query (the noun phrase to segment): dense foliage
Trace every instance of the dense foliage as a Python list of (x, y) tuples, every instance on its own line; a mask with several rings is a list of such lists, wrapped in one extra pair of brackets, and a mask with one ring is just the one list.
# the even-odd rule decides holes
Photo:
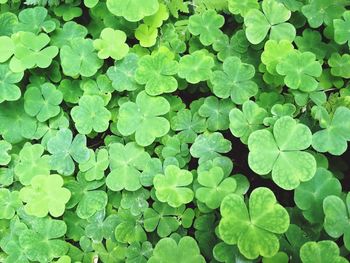
[(350, 0), (36, 0), (0, 0), (0, 262), (8, 263), (51, 262), (157, 263), (252, 262), (275, 263), (346, 263), (350, 257), (350, 198), (348, 142), (350, 138), (350, 19)]

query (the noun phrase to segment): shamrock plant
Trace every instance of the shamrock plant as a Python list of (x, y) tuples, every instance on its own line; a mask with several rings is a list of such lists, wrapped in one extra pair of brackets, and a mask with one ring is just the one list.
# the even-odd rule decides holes
[(271, 0), (262, 0), (262, 12), (256, 8), (252, 9), (247, 13), (245, 14), (244, 19), (245, 25), (247, 26), (246, 33), (247, 39), (253, 44), (257, 44), (261, 43), (270, 31), (270, 35), (269, 38), (277, 41), (285, 39), (286, 40), (293, 41), (296, 35), (296, 31), (293, 25), (287, 22), (291, 16), (291, 12), (281, 3)]
[(174, 165), (170, 165), (165, 168), (164, 174), (158, 174), (154, 177), (153, 182), (156, 192), (157, 199), (162, 202), (167, 202), (170, 206), (174, 207), (178, 207), (183, 204), (186, 204), (192, 201), (194, 195), (193, 191), (186, 186), (190, 185), (193, 179), (193, 175), (189, 171), (181, 169)]
[(310, 153), (303, 151), (311, 145), (312, 139), (312, 134), (308, 127), (302, 124), (298, 123), (291, 117), (286, 116), (277, 120), (273, 128), (273, 133), (266, 129), (259, 130), (252, 133), (248, 140), (248, 145), (250, 152), (248, 157), (249, 165), (257, 174), (265, 175), (272, 171), (272, 179), (277, 185), (287, 190), (295, 189), (301, 182), (309, 181), (315, 174), (316, 170), (316, 160)]
[(169, 131), (170, 127), (168, 120), (161, 116), (169, 112), (170, 108), (169, 102), (164, 97), (152, 97), (146, 94), (146, 92), (142, 91), (136, 96), (136, 102), (126, 102), (120, 107), (117, 126), (120, 133), (125, 136), (131, 135), (135, 133), (135, 139), (138, 144), (142, 146), (147, 146), (153, 143), (156, 138), (164, 136)]
[(348, 262), (350, 251), (350, 196), (348, 187), (350, 126), (350, 0), (80, 0), (0, 0), (0, 262), (9, 263), (49, 262), (150, 263), (258, 262), (269, 263), (319, 263)]
[(276, 235), (286, 232), (289, 226), (289, 216), (285, 208), (278, 204), (272, 191), (266, 188), (262, 187), (254, 190), (251, 194), (249, 200), (249, 211), (242, 197), (236, 194), (231, 194), (224, 198), (220, 208), (222, 218), (219, 225), (219, 229), (220, 237), (228, 244), (237, 244), (240, 251), (244, 256), (250, 259), (254, 259), (261, 255), (265, 257), (270, 257), (278, 252), (279, 248), (279, 241)]

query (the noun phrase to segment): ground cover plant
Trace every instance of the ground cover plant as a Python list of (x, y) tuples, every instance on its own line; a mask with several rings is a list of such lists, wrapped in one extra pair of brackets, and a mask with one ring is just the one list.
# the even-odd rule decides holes
[(0, 262), (9, 263), (49, 262), (118, 263), (218, 263), (258, 262), (269, 263), (347, 263), (350, 258), (350, 174), (348, 142), (350, 138), (350, 0), (28, 0), (0, 0)]

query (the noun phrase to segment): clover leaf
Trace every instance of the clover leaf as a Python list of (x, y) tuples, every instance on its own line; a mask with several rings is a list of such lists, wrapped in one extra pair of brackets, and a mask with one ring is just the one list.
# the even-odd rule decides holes
[(264, 119), (266, 118), (268, 114), (265, 109), (258, 106), (255, 102), (248, 100), (242, 106), (242, 110), (236, 109), (232, 109), (229, 114), (230, 125), (229, 126), (231, 133), (235, 136), (240, 138), (243, 143), (247, 144), (249, 137), (251, 133), (264, 127), (263, 124)]
[(204, 132), (206, 128), (206, 123), (204, 118), (200, 116), (197, 112), (192, 114), (191, 110), (187, 109), (182, 109), (171, 120), (171, 128), (175, 131), (179, 131), (178, 136), (181, 141), (188, 143), (193, 143), (196, 138), (197, 134)]
[(348, 122), (344, 121), (350, 117), (350, 110), (343, 106), (336, 108), (331, 120), (329, 114), (325, 112), (328, 119), (330, 119), (327, 123), (320, 122), (320, 127), (325, 128), (315, 133), (312, 138), (312, 147), (319, 152), (328, 152), (334, 155), (341, 155), (346, 151), (347, 147), (347, 143), (350, 139), (349, 135), (350, 127)]
[(73, 133), (68, 129), (63, 128), (59, 130), (56, 135), (49, 139), (47, 146), (48, 151), (52, 154), (50, 163), (52, 168), (62, 175), (69, 175), (73, 174), (75, 167), (74, 161), (80, 164), (88, 161), (89, 157), (89, 152), (86, 146), (86, 137), (80, 134), (76, 135), (73, 140)]
[(93, 131), (98, 132), (102, 132), (106, 131), (109, 126), (109, 122), (111, 118), (111, 112), (104, 107), (104, 102), (102, 98), (96, 95), (92, 96), (88, 95), (83, 95), (79, 101), (79, 105), (72, 108), (71, 113), (72, 118), (79, 133), (84, 134), (88, 134)]
[(236, 15), (239, 14), (244, 17), (250, 10), (259, 8), (259, 4), (258, 4), (257, 0), (241, 0), (243, 1), (228, 0), (228, 8), (231, 13)]
[(22, 203), (19, 196), (19, 192), (17, 191), (9, 191), (9, 190), (5, 188), (1, 188), (0, 191), (0, 204), (2, 208), (0, 211), (0, 219), (12, 219), (15, 214), (16, 210), (20, 208), (22, 205)]
[(57, 28), (53, 33), (51, 37), (51, 43), (55, 46), (56, 46), (60, 48), (65, 45), (69, 45), (70, 41), (75, 38), (85, 38), (88, 32), (86, 28), (83, 26), (73, 21), (70, 21), (66, 23), (65, 22), (62, 28)]
[(186, 79), (187, 82), (194, 84), (210, 79), (212, 73), (212, 69), (214, 66), (214, 59), (209, 55), (207, 51), (203, 50), (198, 50), (189, 55), (186, 55), (180, 58), (179, 65), (179, 69), (178, 74), (180, 78)]
[(343, 240), (346, 248), (349, 249), (350, 247), (350, 225), (349, 221), (350, 215), (350, 197), (349, 192), (346, 196), (345, 202), (339, 197), (335, 195), (328, 195), (323, 201), (323, 210), (325, 215), (324, 224), (324, 228), (328, 235), (334, 238), (338, 238), (343, 236)]
[(329, 60), (328, 59), (328, 63), (331, 68), (331, 73), (333, 76), (345, 78), (350, 78), (350, 55), (348, 54), (341, 55), (338, 53), (333, 53)]
[(61, 47), (60, 54), (61, 64), (63, 72), (66, 76), (75, 77), (79, 75), (86, 77), (92, 77), (102, 65), (102, 62), (94, 51), (93, 43), (92, 39), (74, 38), (68, 44)]
[(140, 24), (138, 28), (135, 31), (135, 37), (138, 41), (139, 40), (141, 46), (144, 47), (151, 47), (155, 45), (157, 41), (158, 33), (158, 29), (154, 27), (146, 25), (147, 24)]
[(316, 169), (316, 160), (310, 153), (303, 151), (311, 145), (312, 137), (311, 131), (306, 125), (298, 123), (292, 118), (288, 116), (284, 116), (277, 120), (273, 128), (273, 133), (266, 129), (253, 132), (248, 139), (249, 154), (248, 158), (248, 162), (251, 169), (258, 174), (265, 175), (272, 171), (272, 179), (277, 185), (286, 190), (292, 190), (299, 186), (300, 182), (304, 182), (308, 181), (315, 175)]
[(170, 127), (168, 120), (160, 116), (169, 112), (170, 108), (169, 102), (164, 97), (152, 97), (146, 94), (146, 92), (142, 91), (136, 96), (136, 102), (126, 102), (120, 106), (117, 127), (120, 133), (124, 136), (128, 136), (135, 133), (135, 139), (138, 144), (142, 146), (147, 146), (153, 143), (156, 138), (164, 136), (169, 131)]
[(207, 10), (202, 13), (190, 16), (189, 21), (188, 29), (192, 35), (197, 36), (199, 35), (199, 40), (204, 46), (208, 46), (214, 43), (218, 36), (220, 36), (222, 33), (220, 29), (224, 24), (224, 17), (216, 13), (215, 10)]
[(289, 53), (293, 52), (294, 48), (291, 42), (286, 40), (280, 40), (279, 42), (275, 40), (268, 40), (265, 44), (263, 53), (261, 55), (261, 60), (266, 66), (267, 71), (273, 75), (277, 75), (277, 73), (276, 68), (279, 63), (283, 61)]
[(107, 193), (102, 190), (95, 190), (104, 185), (104, 181), (92, 181), (90, 182), (86, 180), (83, 173), (78, 173), (77, 180), (71, 180), (66, 183), (65, 187), (70, 190), (71, 194), (71, 198), (67, 204), (67, 208), (72, 208), (76, 206), (76, 213), (79, 218), (83, 219), (87, 219), (94, 215), (99, 211), (105, 208), (107, 204), (108, 198)]
[(331, 172), (323, 168), (318, 168), (314, 177), (310, 180), (306, 182), (301, 183), (300, 186), (295, 189), (294, 195), (294, 199), (296, 204), (302, 211), (303, 215), (309, 222), (314, 223), (322, 223), (324, 216), (322, 207), (324, 199), (328, 196), (332, 195), (339, 196), (341, 192), (341, 185), (338, 179), (333, 176)]
[(213, 131), (224, 130), (228, 129), (229, 123), (229, 113), (232, 108), (233, 108), (233, 104), (231, 100), (220, 100), (213, 96), (211, 96), (206, 98), (202, 106), (199, 108), (198, 113), (200, 116), (208, 118), (207, 119), (207, 127), (209, 131)]
[(285, 22), (291, 17), (291, 13), (283, 4), (273, 0), (262, 0), (262, 12), (257, 9), (253, 9), (248, 12), (244, 17), (244, 23), (246, 26), (246, 35), (248, 40), (253, 44), (258, 44), (262, 42), (270, 31), (269, 39), (276, 40), (276, 41), (283, 40), (293, 41), (296, 35), (296, 31), (293, 25)]
[(49, 119), (58, 115), (60, 111), (59, 105), (62, 101), (63, 97), (62, 93), (58, 90), (56, 88), (53, 84), (49, 83), (45, 83), (39, 86), (30, 86), (26, 91), (24, 95), (24, 108), (27, 114), (38, 119), (38, 121), (43, 122), (47, 121)]
[(11, 156), (7, 153), (12, 149), (12, 145), (6, 141), (4, 140), (0, 140), (0, 165), (7, 165), (11, 160)]
[(93, 44), (94, 48), (98, 50), (98, 57), (101, 59), (106, 59), (109, 57), (113, 58), (115, 60), (119, 60), (125, 57), (127, 54), (129, 50), (129, 46), (125, 43), (126, 39), (126, 35), (123, 31), (117, 30), (115, 30), (111, 28), (104, 28), (101, 32), (100, 39), (98, 39), (94, 40)]
[(289, 226), (289, 215), (284, 207), (277, 203), (275, 196), (272, 191), (264, 187), (260, 187), (253, 190), (249, 199), (249, 211), (242, 197), (236, 194), (231, 194), (224, 198), (221, 204), (220, 210), (222, 217), (219, 226), (219, 233), (224, 242), (231, 245), (237, 244), (240, 252), (248, 259), (255, 259), (260, 255), (266, 257), (272, 257), (279, 251), (279, 241), (276, 234), (281, 234), (286, 232)]
[(211, 78), (211, 81), (213, 85), (213, 91), (215, 95), (221, 98), (226, 98), (231, 97), (232, 101), (237, 104), (242, 104), (258, 92), (258, 87), (256, 83), (251, 80), (255, 74), (255, 70), (253, 66), (246, 63), (242, 63), (238, 57), (229, 57), (224, 60), (223, 67), (223, 71), (214, 71)]
[(196, 198), (200, 201), (206, 204), (209, 208), (214, 209), (218, 208), (225, 196), (231, 193), (235, 192), (237, 184), (234, 177), (224, 178), (224, 174), (223, 170), (219, 167), (212, 167), (209, 171), (199, 172), (197, 180), (202, 187), (199, 187), (196, 191)]
[(205, 261), (204, 257), (200, 253), (197, 243), (192, 237), (186, 236), (180, 239), (177, 243), (174, 239), (170, 238), (164, 238), (159, 241), (154, 248), (152, 257), (146, 262), (150, 263), (183, 263), (187, 262), (196, 263), (204, 263)]
[(342, 263), (346, 263), (349, 261), (343, 257), (339, 256), (340, 252), (338, 245), (334, 242), (329, 240), (322, 240), (324, 241), (314, 242), (308, 242), (303, 245), (300, 250), (300, 256), (303, 263), (310, 263), (315, 262), (326, 263), (331, 262)]
[[(342, 14), (342, 15), (344, 19), (335, 19), (333, 20), (334, 28), (334, 40), (339, 44), (345, 44), (347, 41), (350, 48), (350, 38), (348, 34), (348, 30), (350, 23), (350, 11), (347, 11)], [(341, 6), (338, 6), (338, 8), (341, 8)]]
[(316, 56), (310, 52), (304, 52), (302, 53), (297, 51), (289, 53), (277, 66), (276, 69), (279, 75), (285, 76), (284, 81), (287, 86), (292, 89), (298, 89), (305, 92), (311, 92), (316, 90), (318, 86), (318, 82), (315, 78), (321, 76), (322, 70), (321, 64), (316, 60)]
[(151, 16), (157, 12), (159, 8), (159, 4), (157, 0), (141, 0), (143, 1), (137, 0), (107, 0), (107, 7), (110, 12), (115, 15), (124, 17), (127, 21), (136, 22), (142, 19), (147, 16)]
[(44, 218), (42, 219), (36, 219), (33, 223), (31, 229), (27, 229), (23, 231), (19, 237), (19, 243), (24, 253), (30, 261), (47, 262), (51, 262), (55, 258), (66, 255), (68, 251), (69, 247), (67, 243), (59, 238), (63, 237), (67, 230), (67, 227), (64, 221), (58, 220), (54, 220), (50, 218)]
[(88, 161), (83, 163), (79, 164), (79, 167), (80, 171), (84, 172), (84, 176), (87, 181), (91, 181), (103, 179), (105, 170), (108, 168), (109, 162), (109, 155), (107, 150), (105, 149), (101, 149), (95, 152), (94, 151), (90, 149), (90, 157)]
[(117, 215), (113, 214), (106, 217), (106, 213), (105, 210), (100, 210), (92, 216), (87, 219), (88, 223), (85, 228), (85, 232), (86, 236), (90, 238), (95, 242), (102, 242), (103, 239), (110, 239), (113, 237), (113, 233), (115, 228), (118, 224), (119, 223), (119, 219)]
[(122, 196), (122, 198), (120, 204), (123, 209), (129, 209), (132, 215), (136, 215), (137, 216), (145, 212), (149, 205), (147, 200), (150, 196), (150, 194), (148, 190), (143, 188), (141, 188), (138, 190), (133, 192), (123, 191)]
[(5, 64), (0, 64), (0, 104), (4, 101), (15, 101), (19, 99), (21, 95), (21, 91), (19, 87), (15, 84), (21, 81), (23, 77), (23, 72), (16, 73), (11, 71), (8, 64), (4, 63)]
[(147, 208), (144, 213), (144, 227), (147, 232), (152, 232), (157, 228), (157, 233), (159, 237), (163, 238), (169, 236), (173, 232), (179, 229), (182, 223), (182, 227), (189, 228), (192, 224), (193, 219), (194, 217), (194, 213), (192, 209), (188, 208), (186, 209), (185, 205), (181, 205), (180, 207), (175, 208), (170, 206), (166, 203), (155, 202), (151, 208)]
[(10, 37), (6, 36), (0, 36), (0, 63), (4, 63), (6, 61), (12, 56), (14, 52), (15, 46), (12, 39)]
[(45, 217), (49, 213), (55, 217), (59, 217), (64, 213), (65, 209), (65, 205), (70, 198), (71, 194), (69, 190), (63, 187), (63, 180), (61, 176), (53, 174), (54, 175), (39, 175), (34, 177), (31, 181), (30, 185), (23, 188), (19, 192), (21, 200), (26, 204), (24, 208), (27, 214), (39, 217)]
[(191, 184), (193, 180), (193, 176), (192, 173), (186, 170), (182, 170), (178, 167), (174, 165), (170, 165), (165, 168), (164, 174), (158, 174), (154, 176), (153, 182), (157, 199), (162, 202), (167, 202), (170, 206), (174, 207), (178, 207), (183, 204), (187, 204), (193, 200), (194, 194), (192, 190), (187, 186)]
[(111, 171), (108, 175), (106, 179), (106, 184), (108, 188), (114, 191), (120, 191), (123, 189), (130, 191), (135, 191), (142, 187), (140, 180), (141, 171), (144, 170), (147, 163), (150, 159), (149, 154), (145, 152), (143, 148), (139, 146), (134, 142), (130, 142), (129, 144), (123, 145), (119, 143), (114, 143), (109, 146), (109, 155), (111, 156), (110, 163), (110, 167)]
[(35, 67), (44, 68), (48, 68), (52, 62), (53, 58), (58, 54), (58, 48), (55, 46), (50, 46), (46, 47), (50, 40), (49, 36), (43, 33), (36, 35), (31, 32), (27, 32), (21, 31), (11, 36), (14, 40), (15, 46), (14, 55), (10, 61), (10, 69), (14, 72), (22, 72), (27, 69), (30, 69)]
[(17, 143), (22, 141), (26, 138), (29, 139), (33, 138), (35, 133), (37, 129), (37, 123), (36, 119), (28, 115), (24, 110), (23, 104), (23, 100), (19, 100), (19, 101), (8, 103), (5, 102), (0, 104), (0, 133), (7, 142), (12, 143)]
[(136, 216), (131, 214), (130, 211), (131, 210), (127, 210), (120, 208), (118, 210), (119, 223), (120, 222), (115, 229), (115, 237), (117, 241), (124, 243), (129, 243), (129, 244), (137, 242), (141, 242), (146, 241), (146, 234), (144, 230), (141, 225), (141, 215)]
[(34, 144), (26, 143), (23, 147), (19, 153), (19, 160), (14, 167), (14, 171), (22, 185), (29, 185), (34, 177), (39, 175), (43, 175), (45, 176), (50, 174), (50, 157), (47, 155), (43, 155), (45, 149), (42, 145), (38, 144)]
[(169, 93), (173, 92), (177, 89), (178, 85), (177, 81), (173, 75), (177, 74), (178, 68), (178, 64), (169, 53), (160, 51), (155, 53), (141, 57), (138, 63), (138, 67), (135, 73), (135, 80), (140, 84), (146, 85), (145, 90), (148, 94), (152, 96), (156, 96), (165, 93)]
[(192, 156), (196, 158), (200, 158), (200, 162), (212, 159), (221, 155), (218, 153), (226, 153), (230, 151), (231, 149), (231, 142), (228, 140), (224, 138), (222, 134), (218, 132), (213, 132), (215, 133), (205, 133), (198, 136), (195, 141), (192, 145), (190, 149), (190, 152)]
[(342, 15), (345, 10), (343, 5), (338, 1), (316, 0), (312, 0), (314, 1), (310, 1), (307, 5), (304, 5), (301, 9), (302, 13), (306, 16), (309, 24), (312, 28), (317, 28), (321, 26), (324, 22), (327, 26), (332, 24), (334, 19), (338, 18)]
[(140, 85), (136, 82), (135, 78), (135, 74), (136, 70), (138, 67), (138, 61), (139, 59), (137, 55), (133, 53), (129, 53), (121, 62), (112, 67), (111, 67), (107, 70), (107, 74), (108, 78), (112, 81), (112, 85), (115, 90), (120, 92), (125, 91), (132, 91), (136, 90), (140, 88)]
[(52, 32), (55, 29), (56, 25), (54, 21), (47, 19), (48, 17), (48, 10), (43, 7), (39, 6), (36, 7), (24, 9), (18, 14), (19, 22), (15, 27), (15, 31), (31, 32), (35, 34), (37, 34), (43, 30), (44, 31), (48, 33)]

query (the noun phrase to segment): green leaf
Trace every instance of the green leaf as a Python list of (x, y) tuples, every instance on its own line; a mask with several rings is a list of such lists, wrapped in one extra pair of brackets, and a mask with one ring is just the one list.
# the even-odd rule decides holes
[(255, 172), (261, 175), (265, 175), (272, 171), (272, 179), (277, 185), (286, 190), (291, 190), (296, 188), (302, 182), (308, 181), (315, 175), (316, 169), (316, 160), (310, 153), (303, 151), (311, 145), (312, 135), (308, 127), (303, 124), (297, 123), (292, 117), (286, 116), (277, 120), (274, 126), (272, 134), (269, 130), (259, 130), (252, 133), (248, 140), (249, 153), (248, 162), (251, 169)]
[(82, 219), (87, 219), (94, 215), (97, 212), (105, 208), (107, 204), (108, 198), (106, 192), (102, 190), (95, 190), (100, 187), (105, 183), (102, 181), (96, 181), (88, 182), (84, 177), (83, 173), (78, 173), (77, 180), (73, 180), (68, 182), (65, 186), (71, 191), (72, 195), (67, 205), (67, 207), (71, 208), (77, 205), (76, 212), (77, 216)]
[(61, 176), (54, 174), (52, 175), (38, 175), (34, 177), (31, 181), (30, 185), (23, 188), (19, 192), (21, 200), (26, 204), (24, 208), (27, 214), (39, 217), (45, 217), (49, 213), (54, 217), (58, 217), (64, 214), (65, 209), (65, 205), (70, 198), (71, 194), (69, 190), (63, 187), (63, 180)]
[(231, 97), (232, 101), (237, 104), (242, 104), (246, 101), (251, 97), (257, 94), (258, 90), (258, 86), (255, 82), (251, 80), (255, 74), (255, 70), (253, 66), (249, 64), (243, 63), (241, 61), (238, 57), (229, 57), (224, 60), (223, 66), (223, 71), (214, 71), (211, 78), (211, 81), (213, 85), (213, 91), (215, 95), (221, 98), (226, 98)]
[(75, 77), (79, 75), (86, 77), (92, 77), (102, 65), (102, 62), (94, 51), (93, 43), (92, 39), (74, 38), (68, 44), (61, 47), (60, 54), (61, 64), (63, 72), (66, 76)]
[(12, 145), (6, 141), (4, 140), (0, 140), (0, 165), (7, 165), (11, 160), (11, 156), (7, 153), (12, 149)]
[(305, 218), (312, 223), (323, 223), (324, 215), (322, 207), (324, 199), (328, 196), (332, 195), (339, 196), (341, 192), (341, 185), (338, 179), (333, 176), (331, 172), (323, 168), (318, 168), (314, 177), (309, 181), (300, 184), (300, 186), (295, 189), (294, 196), (294, 200), (299, 209), (301, 209)]
[(186, 170), (182, 170), (174, 165), (170, 165), (165, 168), (164, 174), (158, 174), (154, 177), (153, 182), (156, 192), (157, 199), (162, 202), (167, 202), (170, 206), (174, 207), (178, 207), (183, 204), (187, 204), (193, 200), (194, 194), (190, 188), (186, 187), (191, 184), (193, 180), (193, 176), (192, 173)]
[(130, 142), (129, 144), (123, 145), (119, 143), (114, 143), (109, 146), (109, 155), (111, 156), (110, 163), (110, 167), (111, 171), (106, 179), (106, 184), (108, 188), (114, 191), (120, 191), (123, 189), (130, 191), (135, 191), (141, 188), (141, 184), (140, 179), (141, 171), (145, 169), (147, 164), (150, 160), (149, 154), (145, 152), (143, 148), (139, 146), (134, 142)]
[(18, 191), (9, 191), (9, 190), (5, 188), (1, 188), (0, 191), (0, 204), (2, 208), (0, 211), (0, 219), (12, 219), (15, 214), (17, 209), (19, 209), (22, 205), (21, 199), (20, 199)]
[(328, 63), (331, 68), (331, 74), (334, 76), (345, 78), (350, 78), (350, 55), (346, 54), (342, 55), (342, 56), (338, 53), (333, 53), (329, 60), (328, 59)]
[(98, 50), (98, 57), (101, 59), (106, 59), (109, 57), (113, 58), (115, 60), (119, 60), (125, 57), (127, 54), (129, 50), (129, 46), (125, 43), (126, 39), (127, 38), (125, 33), (124, 32), (119, 30), (115, 30), (111, 28), (104, 28), (101, 32), (100, 39), (98, 39), (94, 40), (93, 45), (96, 50)]
[(58, 115), (60, 111), (59, 105), (62, 101), (63, 97), (62, 93), (58, 90), (56, 88), (53, 84), (49, 83), (45, 83), (39, 86), (30, 86), (26, 91), (24, 95), (24, 108), (27, 114), (38, 119), (38, 121), (43, 122), (47, 121), (49, 119)]
[(124, 17), (127, 21), (136, 22), (142, 19), (147, 16), (151, 16), (157, 12), (159, 8), (159, 4), (157, 0), (141, 0), (143, 1), (137, 0), (107, 0), (107, 7), (110, 12), (115, 15)]
[(33, 178), (39, 175), (46, 176), (50, 174), (50, 157), (47, 155), (43, 155), (45, 149), (42, 145), (38, 144), (34, 144), (26, 143), (23, 147), (19, 153), (19, 160), (16, 164), (14, 168), (15, 173), (19, 179), (20, 183), (25, 186), (30, 184)]
[(349, 249), (350, 247), (350, 225), (349, 221), (350, 215), (350, 197), (349, 192), (346, 197), (345, 203), (341, 198), (335, 195), (329, 195), (324, 199), (323, 204), (323, 209), (325, 216), (324, 224), (324, 228), (328, 235), (334, 238), (338, 238), (343, 236), (343, 240), (346, 248)]
[(345, 10), (344, 6), (343, 6), (340, 1), (315, 0), (314, 0), (314, 1), (309, 2), (309, 4), (303, 6), (301, 10), (302, 12), (307, 18), (309, 25), (313, 28), (319, 28), (322, 24), (331, 25), (334, 19), (341, 17)]
[(7, 36), (0, 36), (0, 63), (4, 63), (6, 61), (13, 55), (15, 47), (14, 43), (13, 43), (12, 39)]
[(312, 140), (312, 147), (319, 152), (328, 152), (334, 155), (341, 155), (346, 151), (347, 147), (347, 143), (350, 139), (349, 135), (350, 127), (348, 122), (344, 121), (350, 117), (350, 110), (347, 108), (342, 106), (337, 108), (333, 116), (329, 122), (325, 125), (320, 126), (325, 129), (318, 131), (313, 135)]
[(65, 241), (58, 239), (66, 233), (67, 229), (66, 225), (63, 221), (59, 220), (55, 220), (48, 218), (44, 218), (42, 219), (36, 219), (33, 224), (32, 229), (28, 229), (23, 231), (19, 237), (19, 241), (20, 245), (28, 259), (32, 261), (45, 262), (51, 262), (55, 258), (66, 255), (68, 251), (69, 246)]
[(22, 72), (27, 69), (36, 68), (34, 67), (43, 68), (47, 68), (51, 65), (53, 58), (57, 56), (58, 52), (58, 48), (55, 46), (46, 46), (50, 41), (49, 36), (43, 33), (36, 35), (31, 32), (27, 32), (21, 31), (12, 36), (14, 40), (15, 46), (14, 55), (10, 61), (10, 69), (14, 72), (18, 73)]
[(178, 74), (180, 78), (186, 79), (187, 82), (194, 84), (210, 79), (212, 73), (212, 69), (214, 66), (214, 59), (210, 56), (206, 50), (202, 49), (203, 50), (198, 50), (189, 55), (186, 55), (180, 58), (179, 65), (179, 69)]
[(103, 99), (101, 97), (97, 96), (83, 95), (79, 101), (79, 105), (72, 108), (71, 113), (72, 118), (79, 133), (84, 134), (88, 134), (94, 131), (99, 133), (103, 132), (107, 130), (109, 126), (109, 122), (111, 118), (111, 112), (105, 108)]
[(87, 181), (91, 181), (103, 179), (105, 170), (108, 168), (109, 162), (109, 155), (107, 150), (105, 149), (101, 149), (96, 151), (96, 155), (94, 151), (90, 149), (90, 157), (88, 161), (83, 163), (79, 164), (79, 167), (80, 171), (84, 172), (84, 176)]
[(207, 126), (209, 131), (227, 130), (229, 126), (229, 114), (230, 110), (234, 107), (234, 104), (229, 100), (220, 100), (214, 96), (210, 96), (205, 99), (203, 105), (199, 108), (198, 113), (200, 116), (208, 118), (207, 119)]
[(219, 226), (220, 237), (228, 244), (237, 244), (240, 252), (249, 259), (255, 259), (260, 255), (264, 257), (272, 257), (279, 251), (279, 240), (275, 234), (281, 234), (287, 231), (289, 224), (289, 216), (285, 208), (278, 204), (272, 191), (267, 188), (259, 187), (251, 193), (249, 201), (249, 212), (242, 197), (236, 194), (227, 195), (222, 202), (220, 210), (222, 217)]
[(17, 143), (22, 141), (26, 138), (29, 139), (33, 138), (35, 133), (37, 129), (37, 122), (35, 118), (31, 117), (25, 113), (23, 105), (23, 100), (18, 100), (20, 101), (9, 103), (0, 103), (0, 133), (7, 142), (12, 143)]
[(223, 33), (220, 29), (224, 24), (224, 17), (216, 13), (215, 10), (207, 10), (200, 14), (195, 14), (191, 16), (190, 15), (188, 29), (193, 36), (199, 36), (199, 40), (204, 46), (208, 46), (214, 43), (217, 37)]
[(119, 116), (117, 124), (117, 127), (120, 133), (124, 136), (128, 136), (135, 133), (135, 137), (136, 143), (142, 146), (147, 146), (153, 143), (156, 138), (161, 137), (168, 133), (170, 126), (168, 120), (161, 116), (169, 112), (170, 108), (170, 105), (168, 101), (162, 97), (152, 97), (146, 94), (146, 92), (142, 91), (136, 96), (136, 102), (127, 102), (122, 105), (119, 110)]
[[(347, 31), (349, 27), (350, 23), (350, 11), (347, 11), (342, 13), (344, 20), (342, 19), (335, 19), (333, 20), (334, 30), (334, 40), (339, 44), (345, 44), (347, 41), (350, 48), (350, 38), (348, 35)], [(343, 7), (339, 5), (340, 6), (336, 6), (336, 8), (342, 11), (343, 11)], [(339, 10), (334, 10), (337, 11)]]
[(295, 39), (296, 31), (292, 24), (285, 22), (290, 19), (291, 13), (283, 4), (273, 0), (263, 0), (262, 5), (263, 13), (257, 9), (253, 9), (246, 13), (244, 17), (244, 23), (246, 26), (246, 35), (248, 40), (253, 44), (258, 44), (262, 42), (270, 31), (269, 39), (278, 41), (283, 40), (287, 40), (291, 42)]
[(199, 187), (196, 191), (196, 198), (200, 201), (206, 204), (209, 208), (214, 209), (218, 208), (225, 196), (231, 193), (235, 192), (237, 185), (236, 180), (232, 177), (224, 178), (224, 174), (223, 170), (219, 167), (213, 167), (209, 171), (199, 172), (197, 177), (198, 183), (203, 187)]
[(86, 146), (86, 137), (80, 134), (76, 135), (73, 140), (73, 133), (68, 129), (60, 129), (55, 136), (50, 139), (49, 140), (47, 145), (48, 151), (52, 154), (50, 163), (52, 168), (62, 175), (69, 175), (73, 174), (75, 167), (74, 161), (80, 164), (89, 160), (90, 154)]
[(136, 30), (135, 33), (135, 38), (139, 40), (142, 47), (151, 47), (155, 45), (157, 40), (158, 34), (158, 29), (154, 27), (146, 25), (147, 24), (140, 24)]
[(192, 237), (187, 236), (180, 239), (178, 243), (172, 238), (164, 238), (159, 241), (154, 248), (152, 257), (148, 261), (148, 263), (184, 263), (188, 262), (195, 263), (204, 263), (205, 261), (204, 257), (200, 253), (200, 251), (196, 242)]
[(284, 81), (287, 86), (292, 89), (298, 89), (305, 92), (311, 92), (316, 90), (318, 86), (318, 82), (314, 79), (321, 76), (322, 70), (321, 64), (316, 60), (316, 56), (310, 52), (300, 52), (297, 51), (289, 53), (277, 66), (276, 69), (279, 75), (285, 76)]
[(349, 261), (338, 254), (340, 253), (338, 245), (334, 242), (329, 240), (323, 240), (325, 241), (315, 242), (308, 242), (303, 245), (300, 250), (300, 254), (302, 262), (305, 263), (319, 262), (322, 263), (330, 262), (341, 263), (346, 263)]
[(202, 160), (199, 162), (203, 161), (213, 159), (218, 156), (220, 156), (220, 153), (226, 153), (230, 151), (231, 149), (231, 142), (228, 140), (224, 138), (222, 134), (218, 132), (213, 132), (215, 133), (205, 133), (198, 136), (195, 141), (192, 145), (190, 149), (190, 152), (192, 156), (196, 158), (200, 158)]
[(138, 67), (135, 73), (135, 79), (139, 84), (146, 85), (145, 90), (149, 96), (156, 96), (165, 93), (169, 93), (173, 92), (177, 89), (178, 85), (177, 81), (173, 75), (177, 74), (178, 68), (178, 63), (173, 59), (172, 55), (167, 51), (160, 51), (155, 53), (141, 57), (138, 63)]
[(0, 64), (0, 104), (4, 101), (15, 101), (21, 98), (21, 91), (19, 87), (15, 84), (21, 81), (23, 77), (23, 72), (15, 73), (11, 71), (8, 64), (4, 63), (5, 64)]
[(136, 70), (138, 67), (138, 61), (139, 59), (137, 55), (133, 53), (129, 53), (122, 61), (114, 66), (110, 67), (107, 71), (107, 75), (110, 80), (112, 81), (112, 85), (115, 90), (120, 92), (125, 91), (132, 91), (136, 90), (140, 88), (140, 85), (136, 82), (135, 78), (135, 74)]
[(244, 17), (250, 10), (257, 9), (259, 8), (259, 5), (257, 0), (241, 0), (243, 1), (228, 0), (228, 8), (231, 13), (236, 15), (239, 14)]
[(48, 33), (52, 32), (55, 28), (56, 27), (56, 23), (52, 20), (48, 20), (48, 10), (43, 7), (36, 7), (32, 8), (28, 8), (24, 9), (18, 14), (19, 22), (15, 27), (16, 32), (22, 31), (27, 32), (31, 32), (35, 34), (37, 34), (43, 30), (47, 33)]
[(229, 114), (230, 125), (229, 126), (231, 133), (235, 136), (240, 138), (243, 143), (247, 144), (249, 137), (251, 133), (264, 127), (262, 124), (264, 120), (268, 115), (265, 109), (258, 106), (255, 102), (248, 100), (242, 106), (242, 111), (238, 109), (232, 109)]

